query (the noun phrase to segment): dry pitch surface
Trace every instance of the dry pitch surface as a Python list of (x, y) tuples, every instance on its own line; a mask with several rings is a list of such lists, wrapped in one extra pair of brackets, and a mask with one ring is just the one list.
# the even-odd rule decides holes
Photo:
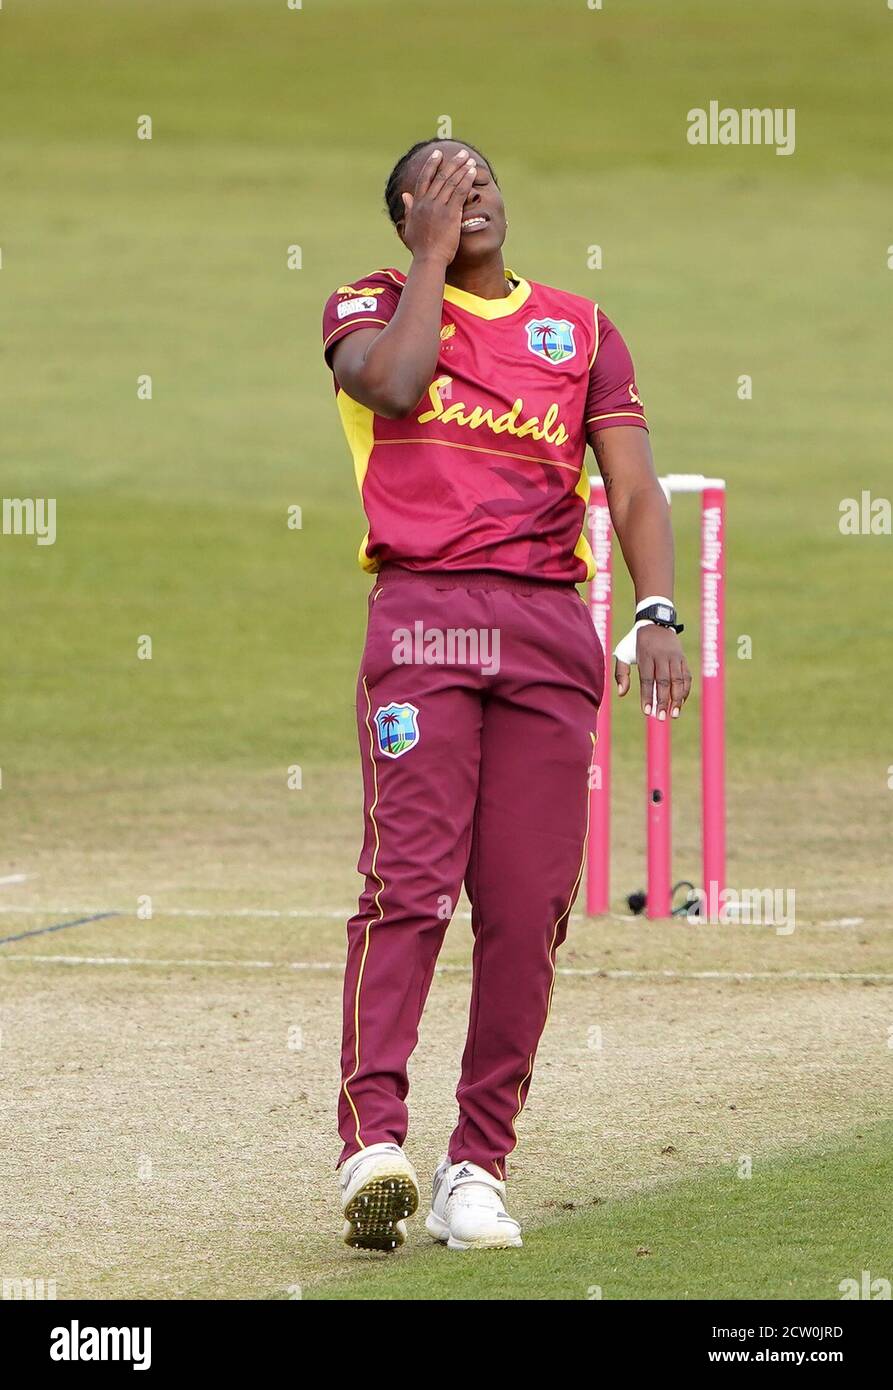
[[(11, 937), (110, 909), (119, 915), (5, 943), (0, 948), (4, 1089), (2, 1209), (3, 1276), (56, 1278), (59, 1296), (284, 1298), (355, 1269), (355, 1256), (341, 1246), (333, 1172), (343, 920), (356, 885), (348, 853), (356, 806), (355, 779), (347, 773), (328, 784), (324, 815), (313, 814), (313, 796), (286, 816), (258, 793), (239, 846), (225, 819), (206, 844), (158, 839), (139, 852), (123, 843), (99, 856), (58, 848), (2, 864), (0, 898), (2, 936)], [(562, 1206), (626, 1194), (751, 1156), (753, 1161), (875, 1122), (889, 1111), (893, 993), (889, 925), (879, 909), (857, 922), (847, 915), (800, 921), (788, 937), (765, 927), (657, 926), (617, 919), (595, 924), (577, 914), (559, 963), (562, 974), (511, 1172), (515, 1208), (529, 1226), (553, 1219)], [(461, 913), (449, 931), (412, 1068), (410, 1152), (424, 1177), (431, 1173), (453, 1121), (453, 1093), (467, 1012), (469, 928)], [(208, 810), (220, 789), (193, 787), (183, 798)], [(152, 920), (136, 916), (137, 895), (152, 889)], [(427, 1240), (417, 1221), (404, 1259)], [(77, 825), (72, 842), (90, 844), (90, 826)], [(635, 887), (633, 860), (620, 860)]]

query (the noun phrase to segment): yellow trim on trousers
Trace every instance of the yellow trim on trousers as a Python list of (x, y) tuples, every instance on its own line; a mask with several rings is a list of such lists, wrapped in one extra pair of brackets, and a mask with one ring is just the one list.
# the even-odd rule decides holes
[(342, 1089), (353, 1113), (356, 1126), (356, 1140), (361, 1148), (366, 1147), (362, 1140), (360, 1118), (347, 1084), (357, 1075), (360, 1064), (360, 1037), (359, 1014), (360, 994), (367, 956), (369, 951), (371, 927), (382, 920), (381, 894), (385, 886), (377, 868), (380, 840), (375, 814), (379, 799), (377, 771), (374, 754), (374, 739), (370, 721), (371, 703), (365, 675), (362, 679), (367, 706), (365, 722), (369, 737), (369, 749), (373, 780), (374, 796), (369, 814), (374, 833), (375, 843), (372, 860), (371, 873), (378, 883), (374, 901), (378, 915), (375, 921), (371, 919), (367, 922), (364, 935), (364, 946), (358, 974), (354, 997), (355, 1063), (352, 1073), (342, 1081)]

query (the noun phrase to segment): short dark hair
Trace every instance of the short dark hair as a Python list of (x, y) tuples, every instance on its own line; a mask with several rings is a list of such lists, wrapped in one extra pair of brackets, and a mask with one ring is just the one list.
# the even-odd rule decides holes
[[(417, 142), (397, 161), (388, 178), (384, 194), (386, 209), (392, 223), (396, 225), (404, 215), (405, 210), (401, 194), (401, 185), (406, 168), (415, 155), (430, 146), (442, 143), (446, 137), (435, 137)], [(494, 182), (498, 183), (492, 164), (479, 148), (468, 142), (460, 141), (463, 147), (476, 154), (487, 163)], [(455, 136), (448, 139), (455, 140)]]

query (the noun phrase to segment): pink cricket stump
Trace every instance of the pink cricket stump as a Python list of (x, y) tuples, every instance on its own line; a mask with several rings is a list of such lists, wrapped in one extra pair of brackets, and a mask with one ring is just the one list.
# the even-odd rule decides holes
[(702, 495), (701, 564), (701, 712), (703, 887), (706, 895), (706, 915), (710, 921), (717, 921), (725, 885), (725, 727), (724, 704), (725, 486), (705, 486)]
[[(671, 741), (669, 716), (662, 721), (657, 718), (656, 704), (658, 692), (655, 684), (652, 700), (652, 713), (646, 717), (646, 834), (647, 856), (646, 914), (649, 919), (661, 919), (671, 916), (671, 858), (672, 824), (670, 795), (671, 779)], [(671, 503), (671, 491), (665, 486), (667, 501)]]
[(605, 655), (605, 687), (597, 723), (597, 735), (590, 778), (586, 902), (589, 915), (601, 915), (609, 910), (610, 855), (611, 694), (613, 681), (610, 676), (612, 612), (612, 555), (610, 515), (603, 484), (599, 480), (593, 483), (592, 500), (588, 509), (590, 543), (595, 559), (597, 574), (589, 589), (590, 614)]
[[(698, 493), (702, 499), (701, 534), (701, 741), (703, 884), (706, 918), (717, 920), (725, 885), (725, 737), (724, 692), (725, 483), (697, 475), (671, 475), (660, 480), (669, 499), (675, 493)], [(649, 716), (646, 721), (647, 863), (646, 915), (651, 919), (672, 915), (671, 819), (671, 721)], [(590, 916), (608, 912), (610, 897), (610, 679), (606, 679), (605, 696), (600, 710), (590, 798), (586, 907)], [(592, 478), (593, 500), (588, 512), (590, 543), (596, 559), (597, 577), (590, 587), (589, 601), (591, 615), (609, 663), (612, 613), (611, 524), (602, 479)]]
[(670, 718), (660, 721), (654, 713), (646, 717), (647, 837), (647, 867), (646, 916), (652, 920), (671, 916), (671, 813), (670, 796), (671, 774)]

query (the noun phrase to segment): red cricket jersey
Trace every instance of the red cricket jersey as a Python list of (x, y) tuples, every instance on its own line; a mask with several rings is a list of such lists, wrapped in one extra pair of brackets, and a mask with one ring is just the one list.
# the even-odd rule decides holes
[[(424, 396), (408, 416), (395, 420), (381, 417), (352, 399), (335, 381), (337, 400), (369, 526), (358, 553), (362, 567), (372, 572), (387, 562), (418, 570), (489, 569), (543, 579), (581, 581), (594, 575), (593, 558), (583, 530), (590, 485), (584, 457), (589, 431), (623, 424), (647, 428), (630, 354), (618, 330), (591, 300), (521, 279), (504, 299), (491, 300), (445, 285), (438, 370)], [(323, 313), (324, 349), (328, 363), (333, 346), (351, 330), (387, 324), (397, 308), (406, 276), (387, 268), (364, 276), (332, 293)]]

